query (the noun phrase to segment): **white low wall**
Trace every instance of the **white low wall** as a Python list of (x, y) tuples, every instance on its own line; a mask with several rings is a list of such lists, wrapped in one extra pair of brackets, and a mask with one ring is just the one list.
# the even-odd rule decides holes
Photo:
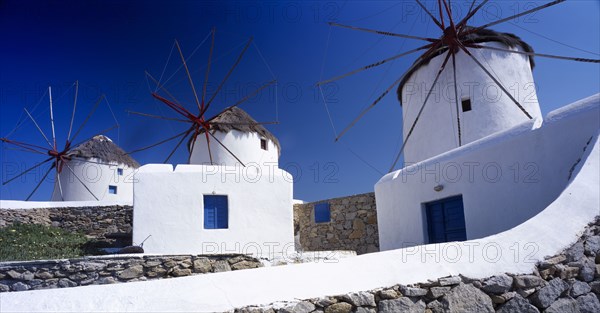
[(35, 291), (0, 293), (0, 312), (221, 312), (249, 305), (313, 298), (321, 296), (342, 294), (398, 284), (410, 284), (446, 276), (461, 274), (475, 278), (483, 278), (504, 273), (530, 273), (537, 262), (545, 256), (553, 255), (575, 242), (583, 229), (599, 214), (600, 200), (599, 187), (600, 144), (597, 135), (582, 156), (582, 160), (574, 169), (574, 177), (562, 194), (542, 212), (533, 218), (509, 231), (485, 238), (461, 243), (448, 243), (416, 247), (363, 255), (352, 258), (341, 259), (336, 263), (314, 263), (264, 268), (173, 279), (112, 285), (102, 285)]
[[(467, 239), (481, 238), (507, 230), (527, 220), (548, 206), (564, 189), (569, 182), (572, 169), (581, 157), (592, 136), (600, 130), (600, 93), (547, 114), (546, 120), (531, 120), (505, 131), (484, 138), (430, 159), (406, 167), (383, 177), (375, 186), (380, 244), (380, 250), (396, 249), (428, 243), (427, 222), (424, 203), (462, 194)], [(440, 185), (444, 188), (440, 192), (433, 189)]]
[(29, 209), (52, 208), (76, 208), (89, 207), (112, 206), (132, 206), (132, 201), (63, 201), (51, 201), (47, 202), (39, 201), (29, 201), (7, 200), (0, 200), (0, 209)]
[[(152, 164), (141, 167), (135, 177), (133, 236), (133, 241), (139, 244), (150, 236), (144, 243), (144, 250), (149, 253), (180, 254), (241, 253), (259, 254), (267, 256), (287, 250), (294, 252), (292, 192), (292, 176), (279, 168), (272, 168), (268, 171), (257, 167), (194, 165), (178, 165), (174, 171), (170, 164)], [(227, 229), (204, 229), (204, 195), (228, 195), (229, 224)]]

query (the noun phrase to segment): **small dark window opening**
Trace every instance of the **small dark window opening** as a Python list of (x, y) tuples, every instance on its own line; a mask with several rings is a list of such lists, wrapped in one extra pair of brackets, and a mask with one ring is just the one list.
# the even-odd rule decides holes
[(462, 110), (463, 112), (467, 112), (472, 110), (471, 103), (470, 99), (468, 98), (462, 100)]
[(265, 138), (261, 138), (260, 141), (261, 149), (265, 150), (269, 150), (267, 148), (267, 140)]
[(108, 190), (109, 194), (117, 194), (117, 186), (111, 185), (110, 184)]
[(117, 172), (119, 176), (123, 176), (123, 169), (121, 168), (119, 168), (118, 167)]

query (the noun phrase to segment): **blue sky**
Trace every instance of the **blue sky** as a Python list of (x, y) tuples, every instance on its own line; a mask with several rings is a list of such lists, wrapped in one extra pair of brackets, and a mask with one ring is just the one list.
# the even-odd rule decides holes
[[(80, 83), (75, 128), (81, 123), (100, 94), (105, 94), (109, 105), (103, 102), (78, 139), (84, 139), (119, 122), (120, 128), (106, 133), (128, 152), (185, 130), (181, 124), (131, 115), (128, 110), (176, 117), (166, 107), (152, 99), (144, 71), (165, 79), (173, 75), (166, 86), (190, 109), (194, 108), (192, 94), (184, 72), (177, 70), (180, 60), (175, 49), (169, 59), (174, 39), (178, 39), (186, 57), (198, 48), (188, 63), (197, 89), (201, 91), (210, 40), (201, 45), (213, 26), (217, 29), (214, 58), (208, 90), (213, 91), (250, 36), (254, 42), (212, 106), (208, 116), (233, 103), (253, 88), (277, 76), (278, 84), (242, 106), (258, 121), (279, 120), (280, 124), (266, 126), (282, 143), (280, 166), (295, 175), (294, 195), (297, 199), (316, 200), (372, 191), (375, 183), (388, 169), (400, 144), (402, 124), (400, 107), (394, 95), (389, 95), (338, 142), (334, 143), (334, 131), (315, 82), (416, 47), (421, 43), (409, 39), (391, 38), (328, 26), (327, 21), (436, 38), (441, 34), (413, 1), (282, 1), (278, 2), (188, 1), (5, 1), (0, 3), (0, 136), (43, 145), (44, 140), (29, 120), (11, 134), (17, 122), (23, 119), (23, 108), (28, 108), (46, 134), (50, 134), (47, 87), (52, 84), (58, 139), (63, 143), (68, 129), (73, 100), (72, 84), (77, 79)], [(495, 30), (516, 33), (541, 53), (597, 58), (600, 51), (600, 2), (588, 0), (566, 2), (525, 17), (495, 26)], [(543, 114), (600, 91), (600, 65), (537, 58), (534, 75)], [(388, 65), (341, 80), (324, 91), (335, 129), (339, 131), (409, 67), (418, 55), (413, 54)], [(491, 1), (470, 23), (479, 25), (520, 12), (548, 1)], [(41, 160), (44, 156), (9, 150), (4, 144), (0, 151), (2, 181)], [(24, 199), (44, 173), (43, 169), (0, 188), (0, 199)], [(133, 155), (141, 164), (162, 162), (176, 142)], [(32, 199), (44, 201), (50, 197), (52, 184), (49, 178)], [(453, 1), (455, 16), (462, 16), (467, 11), (470, 1)], [(185, 152), (182, 148), (171, 163), (186, 163)], [(435, 11), (435, 2), (425, 1), (428, 7)]]

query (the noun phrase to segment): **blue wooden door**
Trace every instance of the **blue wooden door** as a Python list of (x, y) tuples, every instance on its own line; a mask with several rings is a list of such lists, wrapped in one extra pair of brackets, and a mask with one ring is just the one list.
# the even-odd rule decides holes
[(464, 210), (462, 196), (455, 196), (426, 204), (427, 223), (428, 227), (429, 241), (431, 243), (437, 243), (455, 241), (463, 241), (467, 239), (464, 215)]
[(219, 229), (228, 228), (228, 205), (227, 196), (217, 195), (204, 195), (204, 229)]

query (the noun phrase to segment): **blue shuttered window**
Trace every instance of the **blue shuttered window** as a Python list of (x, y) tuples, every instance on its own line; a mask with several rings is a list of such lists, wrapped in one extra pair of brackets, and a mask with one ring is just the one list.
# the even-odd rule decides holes
[(228, 201), (227, 196), (219, 195), (204, 195), (204, 229), (228, 229)]
[(428, 225), (429, 243), (436, 243), (456, 241), (462, 241), (466, 240), (466, 230), (463, 205), (462, 196), (456, 196), (429, 203), (426, 204), (427, 223)]
[(326, 203), (321, 203), (315, 204), (314, 211), (315, 219), (315, 223), (325, 223), (330, 222), (331, 218), (330, 211), (330, 207), (329, 203), (325, 202)]
[(117, 186), (109, 185), (108, 190), (109, 194), (117, 194)]

